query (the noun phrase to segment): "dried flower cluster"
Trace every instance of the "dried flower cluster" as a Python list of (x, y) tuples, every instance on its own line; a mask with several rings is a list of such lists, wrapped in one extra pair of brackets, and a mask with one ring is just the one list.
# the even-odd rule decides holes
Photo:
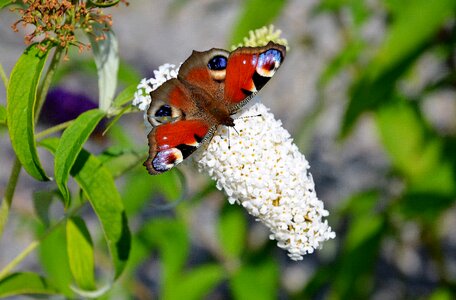
[(108, 14), (104, 14), (103, 10), (92, 3), (94, 2), (59, 0), (49, 0), (45, 1), (39, 0), (23, 0), (23, 9), (22, 7), (12, 9), (20, 13), (21, 18), (12, 25), (13, 30), (17, 32), (19, 24), (23, 26), (32, 25), (34, 28), (33, 32), (25, 36), (25, 43), (39, 42), (42, 50), (46, 50), (50, 43), (54, 44), (66, 49), (70, 46), (74, 46), (78, 47), (80, 51), (90, 48), (90, 45), (79, 42), (74, 32), (81, 30), (86, 33), (95, 35), (97, 39), (104, 39), (103, 31), (94, 31), (94, 26), (96, 25), (102, 28), (110, 28), (112, 24), (112, 17)]

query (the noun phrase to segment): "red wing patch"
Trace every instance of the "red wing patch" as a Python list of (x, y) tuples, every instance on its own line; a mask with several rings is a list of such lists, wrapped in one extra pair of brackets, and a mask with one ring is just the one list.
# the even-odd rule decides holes
[(247, 97), (257, 91), (256, 90), (252, 78), (256, 68), (258, 55), (254, 54), (238, 52), (230, 55), (226, 71), (225, 86), (225, 99), (229, 102), (239, 103)]
[(148, 134), (149, 142), (149, 156), (144, 164), (148, 170), (150, 174), (160, 174), (170, 169), (181, 162), (195, 151), (199, 147), (206, 136), (210, 131), (210, 126), (208, 123), (201, 120), (183, 120), (173, 123), (168, 123), (156, 127)]
[(284, 59), (286, 49), (282, 46), (271, 42), (263, 47), (250, 48), (248, 47), (239, 48), (232, 52), (228, 59), (225, 82), (225, 101), (235, 104), (239, 103), (253, 94), (256, 94), (269, 80), (280, 66)]

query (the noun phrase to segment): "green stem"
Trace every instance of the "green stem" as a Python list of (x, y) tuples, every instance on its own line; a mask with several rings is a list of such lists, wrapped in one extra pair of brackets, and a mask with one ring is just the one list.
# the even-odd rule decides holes
[(0, 280), (9, 275), (14, 269), (19, 264), (33, 251), (40, 245), (42, 241), (46, 239), (49, 235), (65, 223), (67, 219), (68, 219), (75, 215), (82, 207), (86, 202), (84, 202), (66, 215), (51, 227), (47, 231), (44, 235), (39, 238), (39, 239), (32, 242), (9, 263), (0, 271)]
[(35, 111), (35, 122), (38, 120), (42, 107), (44, 103), (50, 86), (52, 82), (52, 80), (62, 56), (64, 48), (57, 47), (55, 51), (51, 62), (45, 76), (38, 93), (36, 106)]
[(4, 84), (5, 88), (7, 88), (8, 84), (8, 78), (4, 70), (2, 65), (0, 63), (0, 76)]
[(54, 133), (64, 129), (70, 126), (74, 121), (75, 120), (72, 120), (65, 122), (49, 128), (40, 132), (36, 134), (35, 135), (35, 139), (38, 140), (43, 138)]
[(12, 168), (10, 177), (7, 185), (5, 194), (0, 207), (0, 239), (3, 234), (4, 228), (7, 222), (9, 213), (9, 209), (10, 209), (13, 197), (21, 169), (21, 165), (20, 161), (16, 157), (14, 161), (13, 168)]

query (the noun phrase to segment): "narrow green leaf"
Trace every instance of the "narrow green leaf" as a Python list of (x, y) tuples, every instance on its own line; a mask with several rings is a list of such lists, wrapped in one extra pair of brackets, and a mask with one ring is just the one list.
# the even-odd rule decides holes
[(432, 292), (428, 299), (431, 300), (449, 300), (454, 299), (454, 290), (451, 290), (451, 288), (444, 286), (446, 287), (440, 287), (436, 289), (433, 291)]
[(170, 279), (174, 278), (183, 268), (187, 259), (189, 251), (189, 246), (188, 233), (184, 223), (176, 219), (154, 219), (154, 220), (146, 224), (138, 234), (145, 243), (146, 241), (148, 245), (158, 247), (164, 271), (165, 284)]
[(6, 107), (2, 105), (0, 105), (0, 125), (6, 125), (7, 119), (7, 114)]
[(52, 205), (54, 198), (57, 198), (58, 191), (52, 190), (51, 191), (45, 190), (40, 190), (33, 193), (33, 204), (36, 215), (41, 222), (45, 228), (49, 228), (51, 223), (50, 212), (51, 203)]
[(108, 149), (98, 156), (98, 158), (103, 164), (111, 173), (114, 178), (115, 178), (123, 174), (127, 171), (141, 164), (146, 159), (147, 155), (147, 149), (141, 149), (143, 150), (135, 149), (128, 149), (113, 147)]
[(379, 129), (382, 142), (384, 146), (391, 158), (394, 166), (405, 178), (414, 192), (435, 192), (450, 195), (456, 191), (456, 179), (450, 162), (445, 160), (443, 156), (443, 142), (429, 131), (425, 125), (425, 121), (415, 104), (405, 99), (395, 99), (397, 100), (381, 107), (376, 113), (376, 122)]
[(392, 96), (398, 80), (405, 74), (416, 60), (427, 48), (437, 32), (451, 16), (456, 6), (456, 1), (452, 0), (433, 1), (423, 0), (417, 0), (397, 11), (394, 16), (394, 21), (388, 29), (385, 40), (378, 50), (376, 55), (371, 61), (360, 78), (352, 87), (350, 101), (345, 113), (341, 132), (342, 136), (346, 135), (364, 111), (374, 109), (380, 104), (389, 100)]
[(244, 37), (248, 36), (248, 32), (251, 30), (257, 29), (270, 24), (281, 12), (287, 2), (286, 0), (270, 0), (266, 3), (262, 0), (248, 0), (243, 2), (244, 5), (242, 9), (242, 12), (234, 28), (231, 39), (230, 45), (236, 45), (242, 42)]
[(117, 85), (117, 78), (119, 65), (118, 42), (113, 30), (106, 30), (94, 24), (94, 27), (97, 32), (95, 34), (99, 35), (103, 34), (105, 38), (101, 40), (96, 40), (95, 35), (92, 33), (88, 36), (90, 40), (97, 68), (99, 92), (99, 108), (103, 111), (108, 112), (113, 100)]
[(244, 299), (248, 300), (263, 299), (265, 300), (270, 299), (278, 299), (278, 293), (279, 271), (278, 265), (271, 257), (254, 264), (246, 264), (230, 279), (230, 283), (233, 293), (235, 299)]
[(55, 178), (57, 185), (68, 205), (69, 199), (69, 191), (67, 187), (67, 183), (71, 169), (77, 157), (81, 150), (83, 145), (87, 140), (101, 119), (105, 116), (104, 112), (97, 109), (93, 109), (85, 112), (78, 117), (63, 133), (55, 154)]
[(8, 297), (26, 294), (36, 294), (49, 295), (56, 294), (59, 292), (49, 284), (46, 279), (42, 277), (35, 273), (27, 272), (22, 273), (15, 273), (8, 276), (1, 280), (0, 281), (0, 297)]
[(132, 101), (134, 97), (134, 93), (136, 92), (137, 88), (137, 84), (132, 84), (120, 92), (114, 100), (113, 103), (113, 107), (118, 108), (122, 106), (127, 103)]
[(352, 63), (357, 59), (359, 59), (359, 55), (365, 47), (364, 43), (358, 41), (354, 41), (349, 43), (345, 48), (334, 57), (332, 59), (326, 67), (319, 79), (318, 86), (322, 88), (326, 86), (330, 81), (335, 76), (344, 68), (348, 65)]
[(109, 123), (105, 130), (103, 131), (102, 135), (105, 135), (120, 119), (127, 111), (130, 111), (135, 108), (134, 107), (130, 105), (131, 106), (125, 106), (117, 112), (113, 109), (111, 110), (109, 114), (111, 115), (116, 114), (116, 115)]
[[(66, 249), (66, 240), (64, 227), (59, 227), (54, 230), (44, 239), (42, 239), (38, 247), (38, 256), (40, 265), (45, 273), (47, 280), (55, 287), (59, 290), (59, 293), (64, 295), (70, 299), (74, 298), (74, 294), (69, 287), (72, 283), (72, 278), (69, 263), (68, 255)], [(45, 225), (36, 227), (39, 236), (43, 236), (47, 230), (47, 226)]]
[[(97, 158), (83, 149), (79, 154), (73, 167), (70, 173), (83, 190), (97, 215), (102, 227), (107, 244), (110, 251), (114, 267), (114, 279), (117, 279), (121, 274), (128, 259), (131, 242), (131, 235), (128, 226), (127, 219), (121, 198), (110, 173)], [(59, 139), (51, 139), (42, 140), (40, 144), (52, 152), (55, 153)]]
[(7, 6), (12, 3), (12, 0), (0, 0), (0, 9), (1, 9)]
[(456, 5), (456, 1), (452, 0), (441, 0), (437, 1), (419, 0), (415, 0), (397, 12), (394, 17), (395, 21), (390, 28), (385, 41), (380, 48), (377, 55), (374, 60), (371, 71), (374, 77), (379, 74), (391, 68), (430, 39), (453, 14)]
[(246, 233), (247, 229), (246, 219), (243, 211), (234, 206), (227, 203), (224, 207), (220, 216), (220, 220), (218, 228), (219, 234), (218, 234), (221, 244), (223, 250), (226, 255), (233, 258), (238, 258), (241, 254), (244, 249), (244, 245), (246, 244)]
[(12, 70), (7, 91), (7, 120), (12, 146), (19, 160), (26, 171), (32, 176), (38, 180), (44, 181), (49, 180), (41, 165), (36, 148), (36, 144), (34, 136), (35, 120), (35, 107), (37, 95), (38, 84), (48, 56), (49, 51), (42, 53), (35, 44), (27, 48), (21, 56)]
[(185, 299), (189, 300), (194, 299), (196, 300), (201, 299), (205, 299), (206, 297), (214, 288), (218, 284), (224, 279), (225, 272), (221, 265), (210, 264), (212, 265), (204, 265), (193, 269), (182, 277), (176, 276), (169, 284), (165, 284), (168, 289), (164, 289), (163, 299)]
[(331, 294), (330, 298), (338, 297), (343, 298), (364, 299), (370, 295), (372, 289), (374, 268), (379, 252), (381, 242), (387, 230), (387, 223), (384, 216), (377, 212), (376, 203), (378, 203), (378, 197), (377, 193), (368, 192), (352, 197), (349, 202), (349, 218), (351, 221), (348, 225), (347, 235), (343, 243), (342, 253), (337, 266), (332, 272), (331, 285)]
[(79, 288), (89, 291), (95, 289), (94, 262), (94, 256), (92, 239), (84, 221), (84, 220), (78, 217), (73, 217), (68, 220), (66, 225), (67, 247), (70, 269), (71, 267), (71, 272), (76, 283)]

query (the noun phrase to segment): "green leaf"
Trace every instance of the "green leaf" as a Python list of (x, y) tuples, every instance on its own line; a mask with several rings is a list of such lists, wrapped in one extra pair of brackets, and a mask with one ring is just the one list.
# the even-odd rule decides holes
[(456, 199), (454, 194), (449, 195), (443, 192), (436, 191), (426, 192), (419, 192), (407, 190), (404, 195), (400, 199), (400, 201), (395, 202), (393, 209), (396, 209), (406, 218), (418, 219), (430, 223), (435, 223), (441, 215), (454, 205)]
[(263, 299), (278, 299), (279, 269), (278, 264), (271, 258), (267, 258), (267, 259), (254, 264), (246, 264), (231, 278), (230, 283), (234, 297), (234, 299), (244, 299), (248, 300)]
[[(107, 112), (111, 106), (117, 86), (117, 78), (119, 65), (118, 42), (113, 30), (106, 30), (103, 28), (94, 24), (95, 31), (95, 35), (92, 33), (88, 35), (92, 47), (98, 74), (99, 98), (99, 107), (102, 111)], [(96, 40), (95, 36), (104, 35), (105, 38), (101, 40)]]
[(395, 20), (388, 32), (386, 39), (379, 49), (377, 55), (374, 59), (371, 71), (374, 77), (378, 74), (380, 74), (396, 65), (411, 53), (428, 41), (433, 38), (435, 34), (441, 27), (453, 14), (456, 4), (455, 0), (441, 0), (437, 1), (415, 0), (410, 3), (410, 5), (404, 6), (394, 16)]
[(163, 299), (185, 299), (189, 300), (194, 299), (196, 300), (201, 299), (205, 299), (206, 297), (214, 288), (224, 278), (225, 272), (222, 266), (213, 264), (205, 265), (193, 269), (182, 277), (178, 276), (174, 277), (174, 280), (167, 284), (168, 289), (165, 289)]
[(345, 113), (340, 135), (346, 135), (354, 125), (361, 113), (375, 108), (392, 97), (397, 82), (430, 44), (436, 33), (451, 16), (456, 6), (456, 2), (452, 0), (433, 1), (423, 0), (417, 0), (397, 11), (394, 17), (394, 21), (388, 29), (385, 40), (379, 48), (376, 54), (358, 80), (352, 88), (350, 101)]
[(430, 300), (449, 300), (454, 299), (454, 290), (450, 290), (452, 289), (448, 287), (440, 287), (436, 289), (435, 289), (428, 298)]
[(157, 247), (159, 251), (163, 268), (165, 283), (179, 274), (185, 264), (189, 251), (189, 246), (188, 233), (184, 223), (182, 221), (175, 219), (155, 219), (152, 221), (147, 223), (141, 230), (138, 235), (148, 245)]
[(36, 215), (45, 227), (48, 229), (51, 223), (50, 213), (49, 211), (55, 197), (56, 198), (60, 195), (58, 191), (54, 190), (49, 191), (45, 190), (41, 190), (33, 193), (33, 204)]
[(319, 79), (318, 85), (321, 89), (328, 84), (333, 77), (337, 75), (340, 71), (348, 65), (352, 63), (359, 58), (360, 54), (365, 48), (365, 44), (359, 41), (354, 41), (349, 43), (345, 48), (334, 57), (331, 60), (327, 65), (325, 69)]
[(7, 119), (7, 114), (6, 107), (2, 105), (0, 105), (0, 125), (6, 125)]
[[(47, 280), (58, 289), (60, 294), (63, 294), (70, 299), (74, 298), (74, 293), (71, 291), (70, 286), (72, 282), (72, 278), (69, 263), (68, 255), (66, 249), (67, 246), (64, 227), (58, 227), (43, 239), (41, 241), (38, 248), (38, 255), (39, 261), (46, 275)], [(39, 232), (38, 236), (43, 236), (47, 230), (47, 226), (38, 226), (37, 228)]]
[(98, 158), (103, 164), (111, 173), (114, 178), (118, 177), (126, 172), (142, 163), (146, 159), (147, 155), (147, 149), (145, 148), (141, 150), (135, 149), (128, 149), (117, 147), (111, 147), (98, 156)]
[(275, 18), (279, 15), (287, 2), (286, 0), (270, 0), (266, 3), (262, 0), (248, 0), (243, 2), (244, 4), (241, 14), (234, 28), (230, 41), (230, 45), (236, 45), (242, 42), (244, 37), (248, 36), (249, 31), (260, 28), (273, 22)]
[(67, 242), (67, 250), (71, 272), (75, 281), (79, 288), (89, 291), (95, 289), (94, 264), (94, 260), (93, 243), (89, 232), (83, 219), (78, 217), (74, 217), (67, 220), (66, 228)]
[(70, 196), (67, 183), (71, 169), (76, 160), (77, 157), (81, 150), (83, 145), (87, 140), (101, 119), (105, 116), (104, 112), (97, 109), (93, 109), (85, 112), (78, 117), (63, 133), (55, 154), (55, 178), (57, 185), (68, 205)]
[[(87, 196), (101, 224), (108, 247), (110, 251), (114, 267), (114, 279), (117, 279), (121, 274), (128, 259), (131, 243), (131, 235), (129, 230), (126, 216), (122, 201), (111, 174), (96, 157), (83, 149), (79, 154), (73, 167), (70, 173)], [(39, 143), (53, 153), (57, 150), (58, 139), (49, 139), (43, 140)]]
[(127, 103), (132, 101), (134, 97), (134, 93), (136, 92), (137, 88), (137, 84), (132, 84), (120, 92), (114, 100), (113, 103), (113, 107), (119, 108), (120, 107)]
[(46, 279), (42, 277), (35, 273), (27, 272), (22, 273), (15, 273), (8, 276), (1, 280), (0, 281), (0, 297), (9, 297), (18, 295), (29, 294), (36, 294), (49, 295), (56, 294), (59, 292), (48, 283)]
[(90, 3), (97, 7), (104, 7), (102, 8), (110, 7), (116, 5), (121, 1), (119, 0), (110, 0), (112, 1), (106, 0), (97, 1), (93, 0), (89, 0)]
[(48, 56), (49, 51), (42, 53), (35, 44), (27, 48), (21, 56), (12, 70), (7, 92), (7, 122), (12, 145), (15, 152), (19, 160), (26, 171), (37, 180), (46, 181), (48, 178), (43, 169), (37, 153), (34, 135), (35, 121), (35, 106), (37, 98), (37, 94), (38, 84)]
[(347, 235), (343, 243), (342, 253), (337, 262), (337, 267), (333, 269), (330, 283), (332, 284), (331, 291), (332, 298), (355, 299), (364, 299), (370, 295), (374, 268), (379, 252), (381, 243), (387, 230), (387, 223), (383, 215), (377, 213), (376, 203), (378, 203), (378, 193), (369, 192), (353, 196), (349, 201), (349, 215), (347, 216), (351, 221), (348, 225)]
[(12, 3), (12, 0), (0, 0), (0, 9), (1, 9), (7, 6)]
[(405, 99), (399, 98), (395, 101), (381, 107), (376, 113), (376, 122), (379, 129), (382, 142), (385, 148), (390, 156), (395, 169), (399, 171), (405, 178), (408, 184), (411, 192), (434, 192), (440, 194), (452, 195), (456, 190), (456, 178), (450, 162), (444, 159), (443, 148), (444, 148), (443, 141), (433, 135), (425, 125), (426, 123), (416, 104)]
[(227, 256), (234, 258), (238, 258), (241, 254), (244, 249), (244, 245), (246, 244), (247, 224), (245, 216), (242, 210), (235, 206), (227, 203), (224, 207), (220, 216), (218, 231), (218, 235), (224, 252)]

